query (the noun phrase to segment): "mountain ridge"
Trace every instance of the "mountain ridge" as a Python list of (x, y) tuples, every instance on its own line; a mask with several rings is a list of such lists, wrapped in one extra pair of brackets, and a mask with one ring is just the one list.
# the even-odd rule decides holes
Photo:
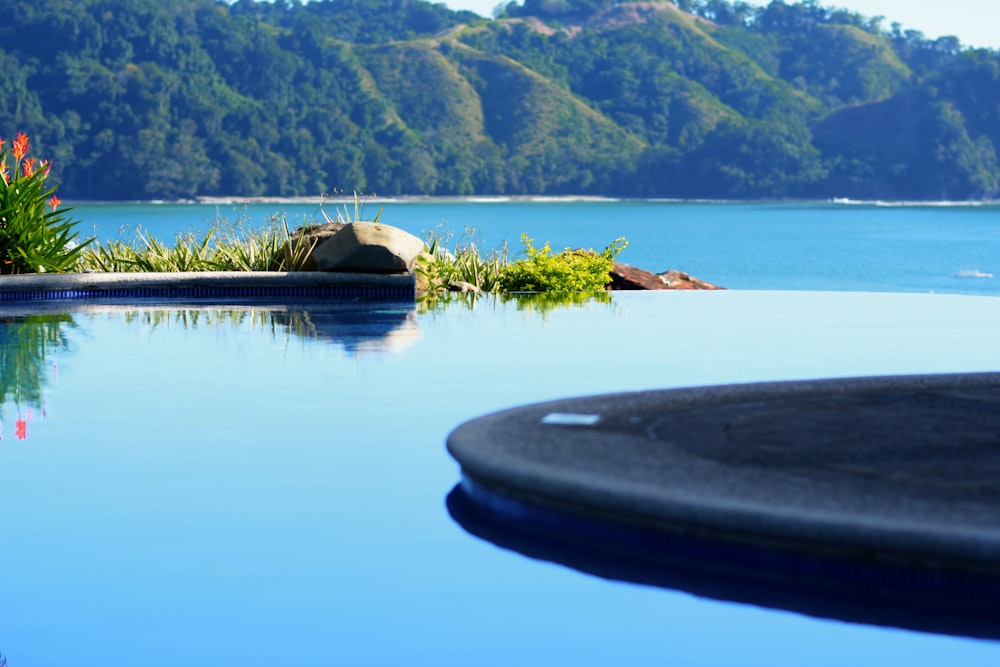
[(80, 199), (173, 199), (206, 196), (304, 196), (355, 190), (391, 195), (593, 195), (647, 197), (773, 198), (992, 199), (1000, 193), (1000, 54), (962, 47), (954, 38), (931, 39), (811, 0), (792, 5), (776, 0), (761, 9), (723, 0), (616, 2), (609, 0), (527, 0), (502, 7), (493, 21), (418, 0), (314, 0), (306, 4), (203, 0), (0, 0), (9, 21), (0, 31), (0, 83), (8, 93), (0, 103), (0, 136), (27, 131), (44, 157), (53, 159), (64, 196)]

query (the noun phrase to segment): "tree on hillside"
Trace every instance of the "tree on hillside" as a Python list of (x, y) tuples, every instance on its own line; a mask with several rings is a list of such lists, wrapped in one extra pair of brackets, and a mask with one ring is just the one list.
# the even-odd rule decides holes
[(870, 196), (989, 197), (997, 193), (1000, 134), (1000, 65), (996, 52), (963, 50), (956, 39), (925, 40), (922, 35), (816, 2), (771, 2), (763, 8), (726, 0), (689, 0), (634, 4), (603, 0), (531, 0), (506, 5), (495, 22), (424, 0), (325, 0), (269, 2), (258, 0), (0, 0), (0, 86), (0, 138), (26, 131), (55, 163), (65, 197), (112, 199), (188, 198), (205, 195), (309, 195), (358, 189), (387, 194), (633, 194), (722, 197)]

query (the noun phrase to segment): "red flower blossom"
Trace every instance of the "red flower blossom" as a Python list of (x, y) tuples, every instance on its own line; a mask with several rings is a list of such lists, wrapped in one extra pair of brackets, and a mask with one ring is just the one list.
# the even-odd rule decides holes
[(56, 210), (61, 201), (57, 196), (53, 195), (48, 202), (52, 209), (52, 212)]
[(29, 137), (23, 133), (18, 133), (18, 134), (12, 145), (12, 153), (17, 160), (21, 160), (27, 153), (29, 146)]
[(30, 178), (35, 172), (35, 168), (36, 162), (35, 158), (28, 158), (23, 161), (22, 167), (24, 176)]
[(18, 440), (23, 440), (27, 439), (27, 422), (22, 419), (18, 419), (15, 423), (15, 434)]

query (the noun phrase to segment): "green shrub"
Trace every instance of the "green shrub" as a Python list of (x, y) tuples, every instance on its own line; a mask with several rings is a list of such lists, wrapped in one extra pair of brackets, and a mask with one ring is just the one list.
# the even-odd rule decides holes
[(568, 248), (557, 254), (553, 254), (548, 241), (540, 248), (534, 247), (533, 240), (523, 234), (521, 240), (525, 247), (526, 258), (515, 261), (505, 266), (500, 277), (500, 288), (507, 292), (595, 292), (604, 290), (609, 283), (615, 257), (628, 245), (624, 238), (617, 238), (600, 253), (593, 250), (572, 250)]
[[(603, 290), (609, 283), (615, 257), (628, 245), (624, 238), (616, 239), (600, 253), (593, 250), (572, 250), (568, 248), (560, 253), (554, 255), (548, 242), (541, 248), (534, 247), (532, 239), (523, 234), (521, 240), (525, 247), (526, 258), (511, 262), (506, 244), (485, 257), (480, 253), (474, 241), (459, 242), (451, 252), (443, 246), (450, 236), (447, 232), (436, 231), (429, 234), (426, 251), (415, 269), (425, 281), (427, 293), (447, 291), (450, 285), (460, 281), (474, 285), (482, 292), (535, 292), (592, 294)], [(475, 230), (467, 228), (462, 238), (471, 237)]]
[[(76, 223), (65, 215), (71, 209), (59, 209), (60, 200), (55, 194), (55, 188), (45, 186), (51, 164), (28, 156), (29, 140), (27, 135), (20, 132), (12, 143), (10, 151), (2, 149), (4, 142), (0, 140), (0, 230), (0, 274), (63, 272), (74, 269), (82, 249), (92, 240), (77, 244)], [(8, 156), (13, 156), (13, 164), (8, 164)]]
[(434, 239), (427, 247), (425, 255), (419, 260), (414, 270), (427, 280), (427, 292), (447, 291), (451, 285), (457, 282), (464, 282), (474, 285), (482, 292), (493, 292), (499, 290), (501, 275), (508, 262), (505, 249), (493, 251), (490, 255), (483, 257), (475, 244), (471, 243), (452, 252), (442, 248), (438, 239)]

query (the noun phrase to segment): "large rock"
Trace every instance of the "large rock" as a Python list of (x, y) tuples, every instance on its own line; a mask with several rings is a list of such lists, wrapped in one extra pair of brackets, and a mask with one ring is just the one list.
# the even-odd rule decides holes
[(614, 290), (658, 290), (673, 289), (688, 290), (701, 289), (712, 290), (724, 288), (712, 284), (692, 277), (687, 273), (671, 270), (657, 274), (619, 262), (615, 262), (611, 275), (611, 281), (607, 289)]
[(284, 260), (283, 270), (317, 271), (317, 266), (312, 254), (317, 247), (329, 239), (345, 227), (345, 223), (337, 222), (329, 222), (324, 224), (303, 226), (292, 233), (282, 249), (281, 254)]
[(379, 223), (355, 222), (349, 224), (314, 249), (312, 255), (317, 270), (325, 271), (372, 273), (404, 273), (412, 270), (417, 258), (424, 249), (423, 241), (403, 230)]

